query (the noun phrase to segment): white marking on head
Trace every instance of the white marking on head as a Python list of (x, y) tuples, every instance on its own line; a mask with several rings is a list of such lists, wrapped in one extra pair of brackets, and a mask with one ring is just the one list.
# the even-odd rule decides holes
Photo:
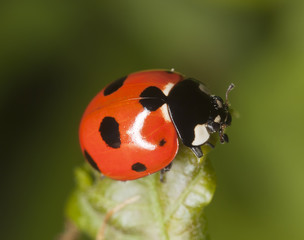
[(214, 118), (214, 122), (219, 123), (220, 123), (221, 119), (220, 115), (217, 115), (215, 119)]
[(206, 125), (204, 124), (199, 124), (195, 126), (194, 131), (194, 139), (192, 143), (193, 146), (199, 146), (203, 144), (209, 139), (210, 135), (206, 128)]
[(210, 93), (209, 89), (202, 83), (199, 84), (199, 89), (203, 92), (210, 95)]
[(223, 106), (222, 102), (220, 100), (216, 99), (216, 102), (219, 108), (222, 108)]
[(167, 104), (163, 104), (161, 108), (160, 109), (162, 112), (162, 114), (164, 118), (167, 122), (170, 122), (171, 120), (171, 118), (170, 118)]
[(172, 88), (173, 88), (174, 84), (175, 83), (169, 83), (166, 85), (165, 86), (163, 90), (163, 92), (167, 97), (169, 93)]
[(128, 130), (127, 133), (130, 137), (133, 143), (140, 147), (151, 151), (156, 149), (157, 145), (155, 145), (145, 140), (141, 134), (141, 131), (144, 125), (145, 120), (151, 112), (149, 110), (145, 109), (142, 112), (137, 115), (133, 124)]
[(173, 68), (171, 68), (170, 71), (173, 72), (176, 70)]

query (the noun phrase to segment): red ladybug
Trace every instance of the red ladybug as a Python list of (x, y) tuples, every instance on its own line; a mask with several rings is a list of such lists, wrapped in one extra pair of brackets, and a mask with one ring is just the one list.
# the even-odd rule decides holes
[(117, 80), (105, 87), (90, 103), (85, 111), (80, 124), (79, 135), (81, 148), (87, 160), (93, 167), (104, 175), (116, 180), (133, 180), (154, 173), (167, 167), (174, 158), (178, 149), (178, 136), (185, 145), (191, 148), (194, 153), (198, 158), (202, 157), (201, 145), (208, 143), (210, 133), (219, 132), (221, 143), (228, 142), (228, 137), (223, 132), (225, 128), (231, 124), (231, 116), (228, 110), (227, 95), (234, 85), (228, 88), (225, 102), (218, 96), (210, 95), (203, 84), (193, 78), (186, 78), (177, 72), (160, 70), (153, 70), (133, 73)]

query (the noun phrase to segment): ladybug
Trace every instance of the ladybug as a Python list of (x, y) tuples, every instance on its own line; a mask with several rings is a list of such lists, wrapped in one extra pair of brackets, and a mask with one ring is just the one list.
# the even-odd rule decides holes
[(226, 103), (219, 97), (210, 94), (204, 84), (192, 78), (187, 78), (181, 74), (176, 72), (172, 69), (171, 71), (155, 70), (136, 72), (121, 78), (111, 83), (95, 96), (86, 109), (81, 120), (79, 132), (80, 144), (85, 157), (90, 164), (104, 175), (113, 179), (126, 181), (140, 178), (164, 169), (169, 166), (177, 153), (179, 144), (178, 137), (181, 139), (182, 143), (191, 149), (198, 159), (203, 155), (201, 146), (208, 143), (209, 135), (215, 132), (219, 133), (221, 143), (228, 142), (228, 137), (224, 132), (225, 128), (231, 124), (231, 116), (229, 112), (227, 96), (234, 84), (231, 84), (226, 93)]

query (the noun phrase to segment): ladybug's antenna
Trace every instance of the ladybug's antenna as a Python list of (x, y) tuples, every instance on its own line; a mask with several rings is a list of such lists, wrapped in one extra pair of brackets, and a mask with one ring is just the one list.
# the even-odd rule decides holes
[(226, 120), (227, 122), (227, 120), (229, 113), (229, 103), (228, 96), (231, 90), (233, 90), (235, 86), (232, 82), (228, 87), (227, 91), (226, 92), (226, 96), (225, 105), (227, 109), (226, 108), (227, 114), (227, 116), (224, 124), (221, 124), (221, 129), (220, 127), (219, 133), (220, 141), (222, 144), (226, 142), (227, 144), (229, 141), (227, 134), (224, 133), (225, 128), (228, 126)]
[(234, 89), (235, 85), (232, 83), (231, 83), (228, 88), (226, 92), (226, 102), (225, 102), (227, 106), (229, 105), (228, 96), (228, 95), (230, 92), (230, 91)]

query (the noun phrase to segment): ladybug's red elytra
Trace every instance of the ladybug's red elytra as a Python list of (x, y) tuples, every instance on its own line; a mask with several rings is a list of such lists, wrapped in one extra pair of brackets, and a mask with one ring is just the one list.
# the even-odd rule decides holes
[(201, 145), (208, 144), (210, 133), (219, 132), (221, 143), (228, 142), (228, 137), (224, 132), (225, 128), (231, 124), (231, 116), (229, 112), (227, 96), (229, 91), (234, 87), (231, 83), (226, 93), (226, 103), (218, 96), (211, 95), (202, 83), (192, 78), (187, 78), (179, 73), (173, 71), (157, 70), (150, 70), (133, 73), (119, 79), (106, 86), (90, 103), (84, 113), (80, 124), (79, 135), (81, 148), (88, 162), (105, 176), (118, 180), (131, 180), (143, 177), (161, 170), (168, 166), (174, 158), (178, 149), (178, 136), (185, 145), (190, 148), (198, 158), (203, 156)]

